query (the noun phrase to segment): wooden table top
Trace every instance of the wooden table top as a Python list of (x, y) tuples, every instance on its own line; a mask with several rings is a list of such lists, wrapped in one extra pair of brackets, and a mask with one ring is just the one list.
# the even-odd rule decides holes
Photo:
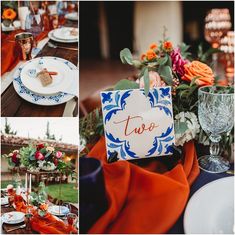
[[(4, 225), (2, 229), (2, 234), (34, 234), (38, 233), (34, 231), (30, 229), (31, 230), (27, 230), (26, 228), (14, 230), (14, 231), (7, 233), (6, 232), (4, 229)], [(15, 211), (16, 210), (12, 207), (7, 207), (1, 206), (1, 214), (3, 214), (9, 212)], [(71, 213), (73, 213), (77, 215), (78, 215), (78, 208), (71, 204)], [(8, 225), (9, 228), (13, 228), (17, 225)], [(61, 219), (66, 223), (67, 223), (67, 219)], [(21, 223), (19, 225), (23, 224), (25, 223)]]
[[(58, 117), (62, 116), (65, 108), (66, 103), (58, 105), (50, 106), (42, 106), (38, 105), (28, 102), (20, 97), (16, 92), (12, 83), (3, 93), (1, 97), (1, 114), (3, 117), (24, 116), (29, 117), (27, 116), (40, 117)], [(46, 44), (42, 50), (36, 57), (49, 56), (53, 56), (62, 58), (67, 60), (71, 62), (77, 66), (78, 62), (78, 51), (67, 50), (58, 48), (51, 48)], [(60, 43), (52, 41), (55, 45), (66, 47), (78, 48), (78, 43), (70, 43), (68, 44), (64, 43)], [(73, 27), (79, 27), (76, 21), (74, 22), (70, 21), (66, 21), (64, 26)], [(73, 115), (76, 116), (77, 114), (77, 106)]]

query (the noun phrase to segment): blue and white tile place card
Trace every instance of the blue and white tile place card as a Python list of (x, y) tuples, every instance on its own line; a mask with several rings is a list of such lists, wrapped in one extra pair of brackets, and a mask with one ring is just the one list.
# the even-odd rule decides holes
[(143, 89), (138, 89), (122, 90), (101, 92), (101, 99), (106, 143), (107, 157), (108, 158), (112, 157), (116, 151), (119, 160), (129, 160), (145, 158), (156, 156), (168, 155), (172, 154), (172, 146), (174, 143), (174, 127), (172, 107), (171, 87), (160, 87), (151, 89), (147, 97), (146, 97)]

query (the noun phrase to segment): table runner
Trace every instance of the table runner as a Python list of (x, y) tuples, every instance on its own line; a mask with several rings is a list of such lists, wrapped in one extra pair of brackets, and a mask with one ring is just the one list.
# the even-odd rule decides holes
[[(31, 229), (42, 234), (68, 234), (71, 232), (76, 234), (78, 233), (77, 229), (73, 228), (72, 226), (67, 224), (53, 215), (49, 213), (48, 213), (43, 217), (39, 216), (36, 210), (33, 211), (33, 216), (31, 220)], [(27, 207), (21, 195), (14, 195), (15, 209), (16, 211), (20, 211), (21, 212), (26, 213), (26, 207)]]
[(70, 234), (70, 232), (77, 234), (78, 232), (77, 230), (70, 225), (65, 224), (65, 223), (49, 213), (48, 213), (43, 217), (41, 217), (36, 213), (31, 220), (31, 226), (33, 230), (38, 232), (42, 234)]
[(108, 209), (96, 222), (89, 231), (89, 233), (162, 233), (166, 233), (175, 223), (185, 208), (189, 195), (191, 185), (199, 174), (199, 170), (195, 148), (192, 141), (185, 144), (184, 149), (184, 161), (176, 165), (172, 170), (162, 174), (155, 172), (151, 172), (135, 165), (127, 161), (121, 161), (109, 164), (106, 161), (105, 140), (103, 136), (98, 143), (94, 147), (88, 155), (101, 160), (103, 164), (106, 192), (109, 203)]

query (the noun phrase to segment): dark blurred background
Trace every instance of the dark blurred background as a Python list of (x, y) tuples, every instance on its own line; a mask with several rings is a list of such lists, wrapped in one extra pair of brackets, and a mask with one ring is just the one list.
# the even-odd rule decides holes
[(167, 34), (175, 46), (182, 41), (191, 45), (190, 51), (195, 52), (199, 43), (203, 42), (205, 47), (210, 47), (204, 38), (204, 20), (208, 11), (213, 8), (228, 8), (231, 16), (232, 30), (234, 29), (234, 1), (211, 1), (159, 2), (86, 2), (80, 1), (80, 98), (83, 99), (90, 96), (98, 90), (114, 84), (119, 80), (125, 78), (135, 72), (130, 66), (122, 65), (119, 59), (119, 51), (126, 47), (133, 51), (137, 57), (148, 49), (148, 45), (154, 42), (157, 42), (162, 39), (163, 25), (168, 29)]

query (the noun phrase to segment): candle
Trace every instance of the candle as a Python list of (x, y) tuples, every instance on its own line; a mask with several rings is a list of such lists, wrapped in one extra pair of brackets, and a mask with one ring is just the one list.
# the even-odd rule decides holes
[(25, 192), (27, 192), (27, 188), (28, 184), (27, 179), (27, 172), (25, 175)]
[(31, 183), (32, 185), (31, 179), (32, 181), (32, 175), (30, 173), (29, 186), (29, 193), (31, 193), (31, 185), (32, 187)]

